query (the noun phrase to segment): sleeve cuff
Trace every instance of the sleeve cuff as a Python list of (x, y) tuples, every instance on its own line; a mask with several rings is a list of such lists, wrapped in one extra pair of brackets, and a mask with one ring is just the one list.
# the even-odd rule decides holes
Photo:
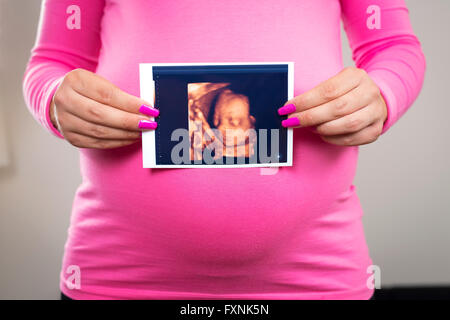
[(379, 89), (381, 94), (385, 101), (387, 109), (387, 117), (383, 125), (382, 134), (384, 134), (396, 121), (398, 117), (397, 112), (397, 100), (393, 92), (386, 81), (383, 78), (377, 71), (368, 73), (371, 79), (375, 82)]
[(45, 106), (43, 111), (45, 115), (45, 124), (46, 126), (53, 135), (59, 138), (64, 139), (66, 139), (64, 137), (53, 124), (50, 118), (50, 108), (53, 97), (63, 78), (59, 78), (59, 79), (53, 82), (45, 101), (46, 101)]

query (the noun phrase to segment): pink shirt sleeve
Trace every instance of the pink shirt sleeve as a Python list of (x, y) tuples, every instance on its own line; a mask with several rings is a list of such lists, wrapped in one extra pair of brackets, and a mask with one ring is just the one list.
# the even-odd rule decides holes
[[(75, 2), (70, 0), (46, 0), (42, 2), (41, 17), (36, 42), (31, 52), (31, 57), (26, 68), (23, 80), (23, 90), (26, 103), (34, 118), (46, 129), (59, 138), (64, 138), (53, 125), (49, 116), (49, 109), (52, 97), (65, 74), (73, 69), (80, 68), (95, 71), (97, 64), (100, 47), (100, 35), (101, 19), (103, 14), (104, 0), (80, 0), (73, 6)], [(76, 18), (80, 23), (78, 27)]]
[(423, 84), (425, 69), (425, 60), (420, 43), (414, 34), (410, 23), (408, 10), (403, 0), (341, 0), (342, 18), (352, 51), (356, 66), (365, 70), (378, 86), (387, 104), (388, 116), (383, 128), (383, 134), (406, 112), (418, 95)]

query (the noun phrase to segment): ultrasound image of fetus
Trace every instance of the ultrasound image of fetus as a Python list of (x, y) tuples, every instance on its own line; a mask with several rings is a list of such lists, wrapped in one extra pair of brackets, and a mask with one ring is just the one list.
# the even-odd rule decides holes
[[(191, 142), (191, 160), (197, 160), (202, 159), (204, 149), (213, 146), (215, 151), (214, 156), (215, 159), (222, 157), (243, 157), (248, 158), (254, 155), (254, 146), (256, 142), (256, 134), (252, 134), (246, 130), (255, 129), (255, 117), (250, 114), (250, 105), (248, 97), (246, 95), (234, 92), (225, 86), (219, 87), (215, 83), (216, 87), (209, 87), (214, 89), (214, 96), (210, 94), (208, 99), (205, 99), (206, 92), (211, 93), (213, 90), (206, 90), (197, 86), (190, 94), (189, 105), (189, 127)], [(204, 93), (201, 97), (195, 96), (194, 91)], [(209, 82), (203, 85), (211, 85)], [(213, 120), (208, 121), (208, 118)]]

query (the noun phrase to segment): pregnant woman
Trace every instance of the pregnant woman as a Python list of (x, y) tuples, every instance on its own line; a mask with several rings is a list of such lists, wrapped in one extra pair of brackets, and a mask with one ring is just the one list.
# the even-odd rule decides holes
[[(60, 277), (60, 290), (71, 299), (369, 299), (373, 294), (367, 270), (372, 264), (366, 243), (361, 218), (363, 213), (353, 183), (358, 155), (358, 145), (371, 143), (390, 128), (410, 106), (420, 91), (426, 63), (418, 40), (413, 34), (404, 0), (229, 0), (225, 1), (195, 0), (46, 0), (43, 5), (38, 37), (24, 76), (24, 93), (30, 111), (49, 132), (79, 148), (82, 183), (76, 191)], [(293, 166), (269, 172), (256, 168), (191, 169), (142, 169), (141, 130), (159, 130), (150, 117), (165, 113), (150, 102), (139, 99), (139, 63), (148, 62), (247, 62), (294, 61), (294, 98), (280, 106), (267, 106), (278, 110), (283, 126), (294, 127)], [(343, 68), (340, 29), (342, 19), (357, 67)]]

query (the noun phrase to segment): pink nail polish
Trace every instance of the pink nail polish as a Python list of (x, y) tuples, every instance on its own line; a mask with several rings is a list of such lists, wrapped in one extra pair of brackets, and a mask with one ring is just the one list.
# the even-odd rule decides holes
[(157, 117), (159, 114), (159, 110), (152, 107), (146, 105), (142, 105), (139, 109), (139, 113), (140, 112), (146, 115)]
[(157, 123), (153, 121), (145, 120), (140, 120), (138, 126), (141, 129), (156, 129), (157, 127)]
[(287, 105), (282, 107), (278, 109), (279, 116), (280, 115), (285, 115), (296, 111), (296, 108), (294, 104), (289, 104)]
[(293, 117), (282, 121), (282, 126), (285, 127), (290, 127), (299, 126), (300, 124), (299, 118)]

